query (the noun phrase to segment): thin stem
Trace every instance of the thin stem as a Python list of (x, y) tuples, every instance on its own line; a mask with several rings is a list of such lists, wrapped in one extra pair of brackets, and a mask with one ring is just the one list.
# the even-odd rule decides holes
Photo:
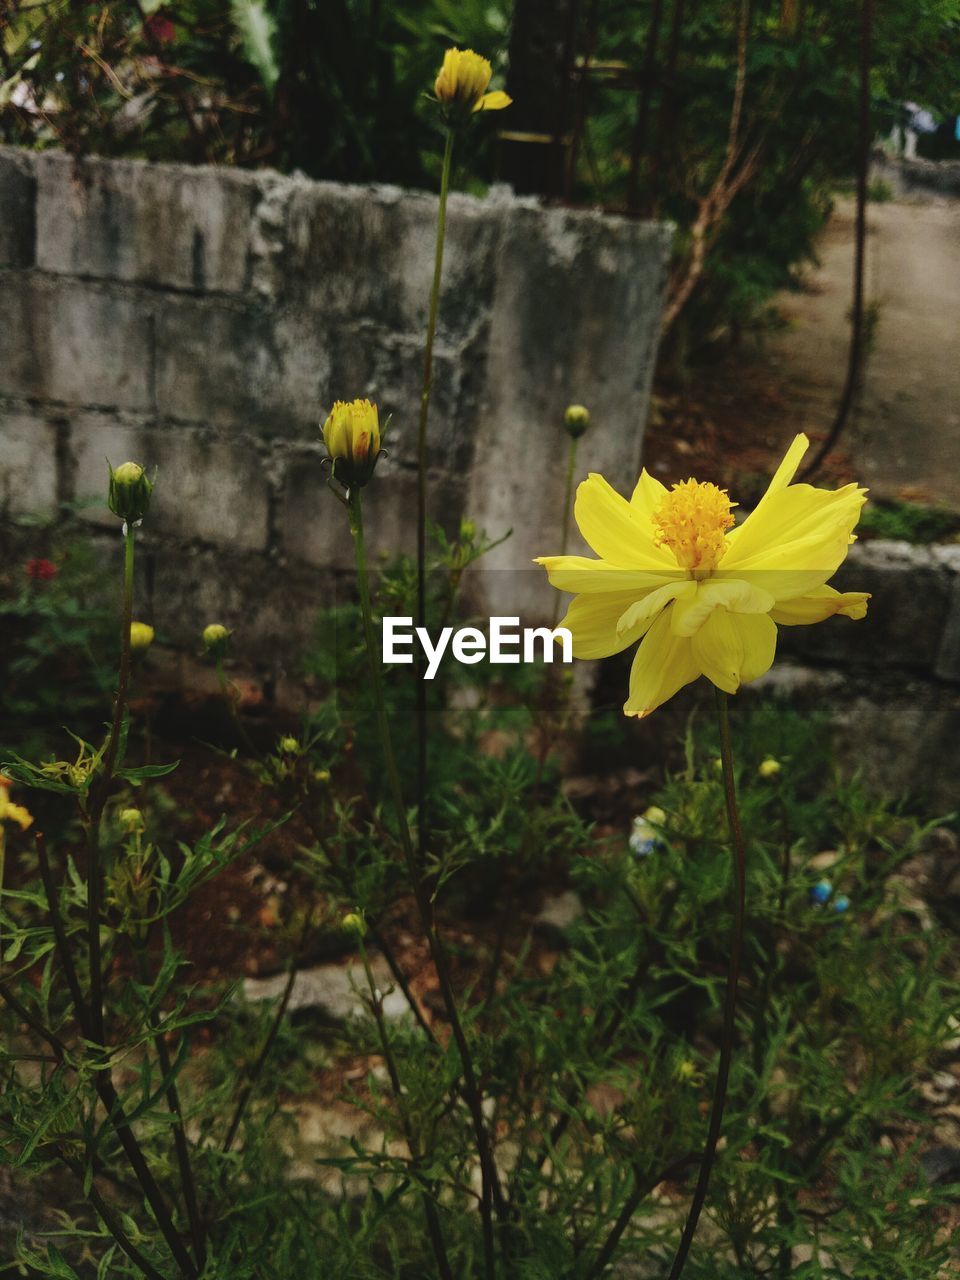
[(472, 1119), (482, 1174), (481, 1214), (484, 1243), (485, 1274), (488, 1280), (494, 1278), (494, 1250), (492, 1216), (492, 1204), (495, 1196), (499, 1214), (505, 1210), (489, 1145), (482, 1109), (482, 1099), (470, 1052), (457, 1008), (445, 956), (433, 922), (433, 912), (420, 876), (419, 865), (410, 832), (385, 704), (380, 667), (374, 632), (364, 545), (361, 492), (358, 487), (351, 490), (349, 506), (351, 530), (354, 538), (361, 609), (379, 731), (391, 796), (397, 816), (401, 842), (419, 913), (438, 978), (447, 1016), (460, 1055), (465, 1097)]
[[(358, 937), (358, 946), (370, 994), (370, 1007), (376, 1023), (380, 1043), (401, 1125), (415, 1169), (422, 1157), (421, 1147), (404, 1103), (402, 1087), (395, 1058), (390, 1045), (387, 1026), (383, 1011), (383, 998), (377, 986), (362, 937)], [(432, 1189), (417, 1173), (428, 1233), (439, 1271), (444, 1280), (454, 1280), (446, 1252)]]
[(88, 1013), (83, 999), (79, 981), (59, 907), (59, 898), (49, 862), (44, 833), (38, 831), (35, 836), (39, 867), (46, 897), (57, 951), (83, 1035), (89, 1035)]
[[(571, 437), (569, 444), (564, 496), (560, 554), (566, 556), (568, 545), (572, 507), (573, 486), (579, 441), (578, 437)], [(559, 618), (561, 603), (563, 596), (561, 592), (554, 592), (553, 626), (557, 625)]]
[[(438, 209), (433, 279), (431, 289), (424, 355), (424, 364), (418, 429), (417, 478), (417, 626), (426, 626), (426, 529), (427, 507), (427, 428), (433, 377), (433, 351), (438, 315), (446, 225), (446, 212), (454, 138), (453, 129), (446, 128)], [(417, 779), (417, 853), (422, 864), (427, 835), (426, 806), (426, 787), (427, 769), (426, 686), (421, 665), (423, 657), (418, 657), (416, 669)]]
[[(155, 1014), (150, 1012), (146, 1018), (153, 1034), (154, 1045), (163, 1077), (167, 1082), (165, 1093), (168, 1107), (173, 1120), (173, 1140), (185, 1206), (197, 1263), (201, 1272), (206, 1262), (206, 1242), (200, 1215), (195, 1183), (186, 1136), (182, 1108), (178, 1089), (172, 1073), (172, 1064), (163, 1031)], [(140, 981), (145, 988), (151, 986), (148, 960), (142, 943), (135, 941), (134, 945)]]
[(100, 942), (100, 824), (115, 769), (127, 700), (130, 671), (130, 633), (132, 614), (135, 547), (135, 527), (125, 524), (124, 543), (123, 597), (121, 613), (121, 652), (118, 683), (110, 732), (99, 779), (92, 789), (87, 819), (88, 854), (87, 873), (88, 937), (90, 972), (90, 1021), (91, 1037), (102, 1044), (105, 1038), (103, 1012), (101, 947)]
[(231, 691), (230, 682), (224, 670), (222, 657), (218, 656), (216, 660), (216, 671), (220, 688), (232, 722), (246, 749), (254, 759), (259, 758), (259, 754), (240, 718), (236, 702)]
[(681, 1239), (668, 1280), (677, 1280), (684, 1268), (705, 1200), (720, 1134), (733, 1050), (737, 991), (744, 935), (746, 860), (744, 841), (736, 797), (727, 695), (717, 688), (716, 694), (726, 806), (732, 846), (735, 884), (730, 963), (726, 991), (722, 1043), (707, 1138), (696, 1187)]

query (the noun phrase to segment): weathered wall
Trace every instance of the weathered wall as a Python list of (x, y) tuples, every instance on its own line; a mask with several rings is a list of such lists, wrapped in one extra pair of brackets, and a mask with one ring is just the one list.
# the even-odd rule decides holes
[[(237, 629), (239, 651), (264, 660), (295, 653), (330, 586), (329, 574), (353, 562), (343, 509), (325, 489), (318, 422), (334, 399), (369, 394), (391, 415), (387, 458), (367, 494), (372, 543), (389, 552), (412, 544), (415, 474), (413, 468), (424, 329), (433, 261), (435, 198), (390, 188), (354, 188), (276, 175), (92, 159), (79, 166), (62, 154), (0, 150), (0, 517), (50, 512), (58, 502), (99, 498), (84, 514), (97, 528), (115, 524), (104, 508), (105, 460), (137, 459), (160, 471), (152, 511), (144, 530), (146, 613), (168, 639), (187, 641), (212, 616)], [(591, 467), (626, 476), (636, 472), (657, 339), (671, 228), (582, 212), (546, 210), (495, 192), (488, 200), (451, 197), (430, 432), (432, 515), (451, 525), (464, 509), (494, 536), (513, 526), (515, 536), (496, 554), (498, 568), (527, 566), (531, 555), (556, 544), (566, 440), (557, 423), (570, 400), (588, 402), (597, 425), (583, 451)]]

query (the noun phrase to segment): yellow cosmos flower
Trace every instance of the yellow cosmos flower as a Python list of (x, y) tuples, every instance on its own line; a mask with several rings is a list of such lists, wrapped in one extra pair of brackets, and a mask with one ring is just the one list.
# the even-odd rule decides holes
[(509, 106), (512, 100), (507, 94), (501, 91), (486, 92), (492, 75), (492, 67), (488, 60), (471, 50), (452, 48), (445, 52), (442, 66), (435, 82), (435, 91), (437, 99), (449, 108), (457, 108), (470, 113), (486, 110), (498, 110)]
[(365, 485), (371, 477), (380, 452), (381, 438), (377, 406), (365, 398), (348, 402), (336, 401), (322, 428), (324, 442), (332, 460), (334, 477), (347, 487)]
[(728, 694), (765, 673), (773, 663), (778, 625), (817, 623), (837, 614), (860, 620), (866, 613), (867, 592), (839, 592), (826, 585), (845, 557), (867, 492), (853, 483), (834, 491), (791, 482), (810, 442), (802, 434), (795, 438), (756, 509), (737, 527), (726, 492), (707, 482), (688, 480), (669, 489), (643, 470), (629, 502), (596, 473), (578, 487), (574, 514), (582, 535), (599, 559), (575, 556), (540, 557), (554, 587), (577, 594), (561, 624), (571, 632), (574, 656), (587, 659), (607, 657), (641, 641), (633, 662), (625, 714), (643, 718), (702, 674)]

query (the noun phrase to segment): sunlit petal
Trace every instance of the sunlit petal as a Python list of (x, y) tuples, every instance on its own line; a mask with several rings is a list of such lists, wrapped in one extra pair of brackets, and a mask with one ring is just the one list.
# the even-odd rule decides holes
[(821, 586), (808, 594), (784, 601), (773, 609), (770, 616), (775, 623), (781, 625), (802, 625), (818, 623), (832, 616), (839, 615), (861, 620), (866, 614), (870, 594), (863, 592), (840, 592), (828, 586)]
[(702, 672), (693, 655), (692, 642), (687, 638), (674, 635), (670, 626), (670, 607), (659, 615), (642, 640), (633, 661), (630, 677), (629, 695), (624, 707), (624, 714), (644, 718), (675, 694), (680, 688), (698, 678)]
[(606, 561), (577, 556), (538, 557), (535, 562), (546, 568), (551, 585), (561, 590), (577, 593), (613, 592), (632, 590), (634, 596), (660, 586), (671, 579), (678, 580), (684, 575), (675, 567), (670, 571), (649, 572), (639, 569), (624, 568)]
[(594, 473), (578, 486), (574, 511), (581, 534), (595, 553), (611, 563), (622, 567), (663, 572), (677, 569), (676, 559), (667, 549), (655, 547), (648, 523), (638, 518), (630, 503), (612, 488), (602, 476)]
[(637, 642), (652, 624), (654, 616), (643, 619), (622, 633), (618, 631), (618, 623), (623, 613), (637, 598), (634, 592), (616, 592), (608, 594), (599, 594), (576, 597), (559, 625), (570, 629), (574, 657), (581, 659), (595, 659), (611, 656)]

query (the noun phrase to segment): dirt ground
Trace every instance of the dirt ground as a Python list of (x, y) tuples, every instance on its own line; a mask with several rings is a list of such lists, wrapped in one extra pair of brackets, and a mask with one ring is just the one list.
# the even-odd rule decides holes
[[(828, 484), (856, 478), (869, 486), (875, 498), (918, 501), (960, 513), (960, 288), (960, 200), (929, 194), (869, 204), (866, 297), (877, 318), (860, 399), (836, 453), (821, 475)], [(720, 474), (726, 484), (747, 483), (768, 472), (797, 430), (821, 439), (832, 422), (845, 376), (849, 334), (855, 208), (853, 200), (840, 197), (818, 246), (819, 263), (804, 270), (801, 290), (781, 294), (774, 303), (784, 326), (760, 338), (747, 338), (684, 385), (659, 385), (645, 444), (645, 464), (668, 482), (693, 474)]]

